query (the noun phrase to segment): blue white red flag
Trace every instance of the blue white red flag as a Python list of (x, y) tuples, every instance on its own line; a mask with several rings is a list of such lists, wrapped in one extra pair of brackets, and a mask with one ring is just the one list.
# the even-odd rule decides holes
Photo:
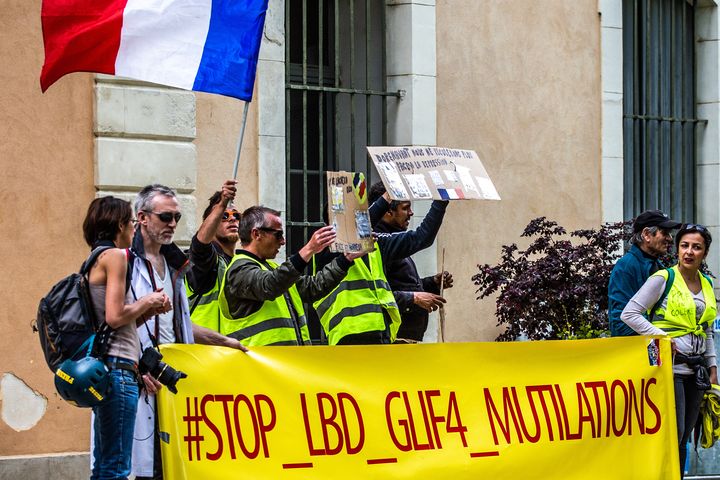
[(251, 101), (261, 39), (268, 0), (43, 0), (41, 13), (45, 51), (45, 59), (40, 78), (42, 92), (67, 73), (85, 71), (116, 75), (191, 90), (227, 95), (247, 101)]

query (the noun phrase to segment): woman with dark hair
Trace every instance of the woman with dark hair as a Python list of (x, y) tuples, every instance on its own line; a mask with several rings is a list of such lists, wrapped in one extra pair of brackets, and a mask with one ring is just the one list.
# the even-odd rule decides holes
[[(687, 443), (697, 419), (703, 393), (697, 386), (695, 373), (698, 368), (708, 368), (711, 383), (717, 383), (716, 353), (713, 340), (713, 324), (717, 311), (716, 301), (711, 280), (700, 271), (712, 241), (712, 237), (705, 226), (694, 224), (683, 224), (677, 234), (675, 241), (678, 258), (678, 263), (670, 269), (658, 271), (652, 275), (629, 302), (621, 314), (621, 320), (640, 335), (666, 335), (672, 338), (674, 385), (681, 474), (682, 479), (687, 453)], [(665, 296), (667, 283), (672, 283)]]
[(113, 330), (109, 340), (105, 362), (110, 371), (111, 385), (109, 394), (101, 404), (93, 408), (94, 416), (94, 438), (92, 480), (126, 479), (130, 472), (134, 425), (137, 408), (138, 394), (137, 362), (140, 356), (140, 345), (136, 326), (140, 319), (168, 311), (171, 307), (167, 294), (156, 292), (135, 300), (126, 294), (127, 255), (125, 250), (131, 246), (134, 230), (132, 211), (129, 202), (110, 196), (95, 199), (91, 202), (83, 224), (84, 239), (92, 249), (100, 247), (114, 247), (103, 251), (89, 273), (90, 296), (98, 321), (104, 320)]

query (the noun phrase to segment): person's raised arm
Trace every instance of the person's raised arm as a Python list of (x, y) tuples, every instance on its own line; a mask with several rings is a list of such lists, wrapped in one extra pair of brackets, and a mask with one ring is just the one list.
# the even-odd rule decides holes
[(371, 224), (371, 227), (373, 227), (381, 220), (383, 216), (390, 208), (391, 202), (389, 195), (387, 191), (368, 207), (368, 212)]
[(254, 261), (245, 261), (232, 264), (226, 273), (225, 294), (229, 299), (243, 299), (257, 301), (272, 300), (285, 293), (301, 276), (313, 254), (320, 252), (335, 240), (336, 235), (332, 227), (327, 226), (317, 230), (305, 246), (301, 248), (299, 252), (290, 256), (287, 261), (273, 269), (263, 269)]
[(441, 226), (449, 201), (434, 200), (428, 213), (418, 228), (414, 230), (390, 234), (379, 234), (377, 240), (380, 246), (384, 262), (389, 262), (393, 260), (405, 258), (412, 255), (417, 252), (432, 245)]
[(237, 180), (226, 180), (222, 186), (220, 201), (214, 205), (191, 241), (189, 252), (191, 267), (187, 274), (186, 280), (194, 295), (203, 295), (212, 289), (217, 279), (218, 255), (211, 244), (214, 239), (227, 207), (235, 196)]
[(205, 244), (209, 244), (214, 240), (216, 231), (222, 220), (222, 215), (229, 204), (234, 200), (237, 189), (236, 187), (237, 181), (231, 179), (224, 182), (221, 189), (221, 198), (219, 202), (213, 206), (210, 213), (202, 223), (196, 235), (198, 240)]
[(330, 226), (325, 226), (315, 231), (308, 242), (300, 250), (298, 254), (306, 264), (309, 262), (313, 255), (321, 252), (335, 241), (337, 235), (334, 229)]

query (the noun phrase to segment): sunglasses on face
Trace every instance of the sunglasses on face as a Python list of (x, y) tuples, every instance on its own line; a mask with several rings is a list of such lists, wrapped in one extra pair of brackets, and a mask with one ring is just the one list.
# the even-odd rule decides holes
[(239, 222), (241, 218), (241, 214), (239, 212), (232, 210), (226, 210), (222, 215), (222, 221), (230, 221), (234, 219), (235, 220)]
[(180, 220), (183, 215), (179, 212), (160, 212), (146, 211), (146, 213), (156, 215), (162, 222), (166, 223), (170, 223), (174, 219), (177, 224)]
[(257, 229), (261, 231), (273, 233), (275, 237), (278, 241), (283, 239), (284, 235), (284, 231), (281, 229), (276, 229), (268, 227), (261, 227)]

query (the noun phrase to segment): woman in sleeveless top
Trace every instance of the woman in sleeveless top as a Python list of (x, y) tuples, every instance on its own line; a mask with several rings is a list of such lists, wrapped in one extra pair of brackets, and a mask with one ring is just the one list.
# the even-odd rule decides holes
[(109, 394), (101, 404), (93, 408), (94, 416), (94, 434), (92, 480), (126, 479), (130, 473), (133, 436), (138, 397), (137, 363), (140, 356), (140, 345), (136, 325), (149, 316), (165, 312), (170, 309), (170, 300), (163, 292), (157, 292), (144, 296), (134, 302), (126, 293), (127, 256), (125, 249), (130, 247), (134, 230), (131, 205), (126, 201), (109, 196), (96, 199), (90, 204), (83, 226), (84, 239), (93, 249), (102, 246), (116, 247), (104, 251), (88, 274), (91, 298), (99, 321), (103, 319), (113, 330), (109, 342), (105, 362), (110, 370), (111, 385)]
[[(713, 338), (713, 325), (717, 310), (716, 302), (711, 281), (699, 271), (708, 253), (712, 238), (706, 226), (684, 223), (677, 234), (675, 240), (678, 262), (670, 271), (662, 270), (653, 274), (627, 304), (621, 315), (621, 320), (641, 335), (668, 335), (672, 340), (675, 403), (680, 459), (680, 470), (682, 479), (687, 453), (687, 444), (698, 416), (703, 393), (696, 385), (694, 371), (689, 364), (690, 360), (701, 359), (708, 369), (711, 382), (718, 383), (715, 348)], [(658, 304), (664, 293), (670, 281), (670, 289), (662, 301)]]

